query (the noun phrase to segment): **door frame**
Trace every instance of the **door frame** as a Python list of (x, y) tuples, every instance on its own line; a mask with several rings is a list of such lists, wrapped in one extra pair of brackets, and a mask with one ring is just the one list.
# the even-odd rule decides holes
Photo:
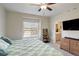
[(55, 24), (55, 41), (56, 43), (60, 43), (61, 42), (62, 34), (62, 22), (61, 21), (57, 21)]

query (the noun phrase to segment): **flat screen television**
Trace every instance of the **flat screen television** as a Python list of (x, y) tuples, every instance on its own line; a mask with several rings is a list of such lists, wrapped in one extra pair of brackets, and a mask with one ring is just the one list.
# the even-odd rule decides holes
[(79, 19), (71, 19), (73, 20), (63, 21), (63, 30), (79, 30)]

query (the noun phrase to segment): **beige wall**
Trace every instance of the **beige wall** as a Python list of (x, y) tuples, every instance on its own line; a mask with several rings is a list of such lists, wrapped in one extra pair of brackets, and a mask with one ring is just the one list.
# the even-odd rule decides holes
[(41, 28), (48, 28), (50, 31), (50, 27), (49, 23), (50, 25), (49, 21), (50, 22), (48, 17), (37, 16), (35, 15), (28, 14), (15, 12), (9, 11), (7, 11), (7, 15), (6, 28), (6, 34), (9, 38), (14, 39), (22, 39), (23, 31), (23, 21), (25, 18), (36, 19), (41, 21)]
[[(58, 15), (53, 18), (52, 16), (51, 19), (51, 38), (55, 43), (55, 25), (56, 21), (64, 21), (73, 19), (78, 18), (79, 18), (79, 8), (75, 9), (72, 9), (68, 11), (62, 13)], [(79, 40), (79, 31), (62, 31), (62, 37), (69, 37), (78, 38)]]
[(3, 7), (1, 5), (0, 7), (0, 35), (3, 35), (1, 36), (5, 35), (5, 11)]

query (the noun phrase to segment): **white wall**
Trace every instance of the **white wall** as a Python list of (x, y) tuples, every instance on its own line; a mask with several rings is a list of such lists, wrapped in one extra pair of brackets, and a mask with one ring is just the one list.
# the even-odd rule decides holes
[(50, 20), (50, 34), (51, 42), (55, 42), (55, 24), (56, 20), (52, 17)]
[(5, 35), (5, 10), (1, 5), (0, 7), (0, 34), (1, 36)]
[(42, 29), (45, 28), (51, 29), (48, 27), (50, 27), (49, 23), (50, 25), (49, 21), (50, 22), (48, 17), (37, 16), (35, 15), (28, 14), (15, 12), (11, 11), (7, 11), (7, 15), (6, 28), (6, 33), (9, 38), (14, 39), (22, 39), (23, 31), (23, 23), (22, 23), (25, 18), (35, 19), (39, 20), (40, 18), (41, 22), (41, 27)]
[[(61, 21), (71, 20), (72, 19), (79, 18), (79, 8), (75, 9), (72, 9), (68, 11), (62, 13), (54, 17), (51, 17), (51, 36), (52, 40), (54, 40), (55, 43), (55, 25), (56, 21), (60, 20)], [(62, 37), (69, 37), (78, 38), (79, 40), (79, 31), (62, 31)]]

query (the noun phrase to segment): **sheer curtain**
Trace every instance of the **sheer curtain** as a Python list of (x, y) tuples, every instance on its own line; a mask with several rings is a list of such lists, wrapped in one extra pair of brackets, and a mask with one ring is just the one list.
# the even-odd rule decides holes
[(41, 25), (39, 20), (33, 19), (25, 19), (23, 23), (24, 28), (23, 29), (23, 33), (24, 31), (23, 36), (25, 38), (29, 37), (32, 38), (39, 38), (41, 28), (40, 25)]

